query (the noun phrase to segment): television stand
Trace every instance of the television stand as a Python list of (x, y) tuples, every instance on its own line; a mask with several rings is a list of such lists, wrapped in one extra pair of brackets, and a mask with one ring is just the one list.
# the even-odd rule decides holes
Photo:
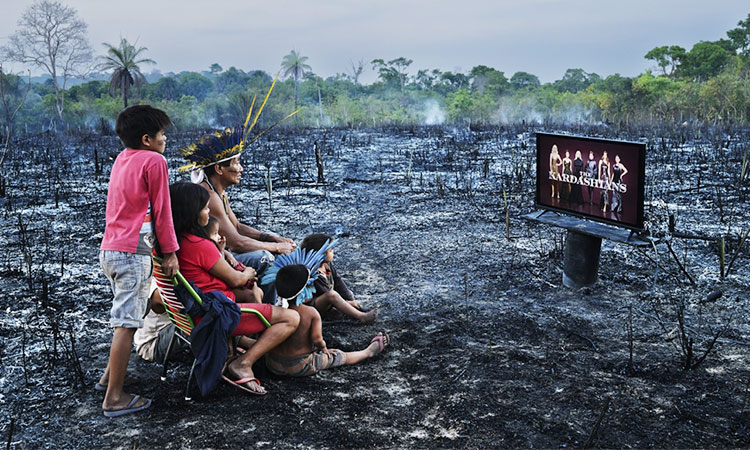
[(651, 246), (651, 237), (641, 235), (631, 230), (619, 228), (596, 222), (588, 221), (577, 217), (558, 214), (549, 214), (535, 212), (520, 216), (524, 219), (567, 229), (567, 234), (564, 252), (563, 283), (566, 287), (577, 288), (595, 285), (597, 281), (602, 239), (634, 246)]
[(554, 211), (548, 210), (542, 210), (536, 217), (537, 220), (539, 218), (546, 214), (553, 214), (556, 216), (560, 216), (560, 214)]
[[(648, 231), (644, 232), (638, 232), (634, 230), (631, 230), (629, 236), (628, 234), (627, 243), (632, 243), (631, 238), (635, 237), (639, 242), (641, 241), (645, 241), (648, 243), (645, 245), (649, 245), (652, 240), (649, 235)], [(634, 245), (638, 246), (641, 244), (636, 243)]]

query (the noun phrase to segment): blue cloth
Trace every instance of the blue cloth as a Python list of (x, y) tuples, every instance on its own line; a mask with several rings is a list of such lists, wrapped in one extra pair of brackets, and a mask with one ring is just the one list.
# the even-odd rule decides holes
[[(252, 267), (256, 272), (258, 280), (261, 280), (266, 271), (271, 265), (273, 261), (273, 256), (270, 252), (263, 250), (258, 250), (240, 254), (232, 253), (236, 260), (240, 262), (247, 267)], [(264, 285), (259, 285), (264, 294), (261, 302), (274, 305), (277, 297), (275, 285), (272, 283)]]
[(239, 323), (241, 314), (240, 307), (220, 291), (211, 291), (204, 293), (194, 287), (202, 299), (203, 304), (199, 305), (185, 289), (176, 287), (175, 291), (179, 299), (192, 317), (202, 317), (201, 321), (195, 326), (190, 335), (191, 348), (196, 360), (194, 373), (202, 395), (208, 394), (216, 385), (220, 379), (228, 351), (227, 339)]

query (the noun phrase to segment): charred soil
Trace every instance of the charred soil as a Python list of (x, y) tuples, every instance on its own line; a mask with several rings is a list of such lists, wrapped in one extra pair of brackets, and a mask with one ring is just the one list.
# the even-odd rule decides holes
[[(0, 437), (11, 448), (287, 448), (732, 447), (750, 447), (750, 327), (748, 323), (748, 244), (741, 238), (750, 227), (748, 175), (741, 174), (747, 130), (567, 128), (574, 133), (648, 141), (646, 213), (649, 230), (660, 242), (646, 250), (604, 241), (598, 284), (577, 291), (561, 285), (564, 231), (518, 218), (534, 209), (534, 130), (521, 126), (487, 129), (280, 130), (243, 156), (243, 182), (230, 190), (231, 201), (244, 222), (300, 240), (309, 232), (325, 232), (340, 238), (335, 264), (365, 308), (382, 307), (378, 320), (370, 326), (343, 320), (324, 322), (324, 336), (330, 348), (361, 350), (379, 330), (389, 332), (393, 342), (384, 354), (358, 365), (331, 370), (305, 379), (282, 379), (255, 367), (269, 394), (253, 398), (227, 385), (187, 403), (182, 397), (190, 362), (186, 353), (172, 363), (166, 381), (160, 381), (161, 366), (132, 357), (128, 372), (140, 380), (130, 390), (154, 399), (150, 410), (115, 420), (102, 416), (102, 394), (92, 389), (107, 361), (111, 333), (108, 323), (111, 294), (96, 258), (103, 231), (108, 172), (119, 145), (112, 135), (30, 136), (16, 140), (2, 169), (1, 192), (0, 319)], [(171, 140), (167, 152), (172, 180), (179, 180), (177, 149), (198, 135), (188, 132)], [(323, 155), (325, 184), (319, 183), (312, 143), (317, 142)], [(697, 361), (715, 340), (709, 354), (693, 369), (684, 366)], [(719, 300), (704, 300), (716, 288), (724, 292)], [(268, 172), (273, 183), (270, 192), (264, 186)], [(692, 355), (685, 357), (686, 343), (692, 342)], [(679, 239), (678, 233), (706, 239)]]

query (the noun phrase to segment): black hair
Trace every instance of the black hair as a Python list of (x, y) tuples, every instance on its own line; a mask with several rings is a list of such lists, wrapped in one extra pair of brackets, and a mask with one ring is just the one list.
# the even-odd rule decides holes
[(283, 266), (277, 273), (275, 283), (277, 293), (280, 297), (289, 299), (294, 296), (304, 287), (308, 280), (309, 276), (309, 272), (306, 266), (299, 264)]
[(207, 205), (209, 198), (209, 194), (207, 190), (197, 184), (186, 182), (178, 182), (170, 185), (171, 206), (175, 232), (179, 236), (185, 233), (192, 234), (204, 238), (209, 239), (204, 227), (200, 225), (199, 220), (200, 211)]
[(221, 248), (220, 248), (218, 243), (214, 241), (213, 240), (210, 236), (211, 234), (210, 230), (214, 227), (219, 228), (219, 223), (218, 219), (213, 216), (209, 216), (209, 218), (207, 223), (205, 227), (203, 227), (205, 232), (209, 239), (210, 240), (214, 243), (217, 248), (221, 253)]
[(305, 237), (301, 243), (300, 248), (307, 250), (317, 251), (323, 247), (327, 241), (333, 241), (332, 237), (326, 234), (320, 233), (314, 233)]
[(139, 150), (142, 146), (142, 137), (146, 134), (154, 138), (158, 132), (164, 130), (169, 127), (172, 123), (168, 115), (163, 110), (155, 108), (149, 105), (135, 105), (127, 108), (120, 112), (116, 120), (116, 125), (115, 129), (122, 142), (126, 147)]
[(209, 230), (214, 227), (219, 227), (219, 222), (217, 218), (213, 216), (209, 216), (208, 222), (206, 226), (204, 227), (207, 233), (210, 234)]

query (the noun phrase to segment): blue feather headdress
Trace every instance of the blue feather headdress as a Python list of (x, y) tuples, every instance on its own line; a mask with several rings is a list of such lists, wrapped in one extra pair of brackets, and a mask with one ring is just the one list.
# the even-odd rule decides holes
[(275, 282), (277, 274), (281, 268), (290, 265), (303, 265), (308, 269), (309, 273), (308, 279), (302, 289), (297, 293), (295, 297), (287, 298), (278, 297), (277, 303), (296, 299), (295, 303), (298, 307), (306, 300), (312, 297), (315, 292), (314, 282), (317, 278), (319, 274), (318, 269), (325, 260), (327, 251), (331, 249), (337, 243), (337, 239), (332, 241), (327, 241), (319, 250), (315, 251), (298, 248), (288, 254), (277, 256), (272, 265), (266, 272), (261, 281), (262, 286), (268, 284)]
[(193, 171), (192, 178), (195, 183), (202, 181), (204, 175), (202, 169), (238, 156), (245, 149), (267, 132), (283, 121), (297, 113), (299, 109), (284, 117), (268, 128), (259, 133), (249, 140), (248, 139), (260, 116), (274, 87), (279, 75), (274, 79), (260, 106), (254, 111), (256, 96), (252, 101), (245, 120), (243, 124), (204, 136), (194, 143), (180, 150), (180, 154), (190, 163), (179, 168), (180, 172)]
[(191, 163), (180, 168), (181, 171), (196, 170), (231, 159), (240, 154), (244, 148), (244, 130), (239, 126), (233, 128), (229, 128), (204, 136), (187, 147), (180, 150), (180, 154)]

